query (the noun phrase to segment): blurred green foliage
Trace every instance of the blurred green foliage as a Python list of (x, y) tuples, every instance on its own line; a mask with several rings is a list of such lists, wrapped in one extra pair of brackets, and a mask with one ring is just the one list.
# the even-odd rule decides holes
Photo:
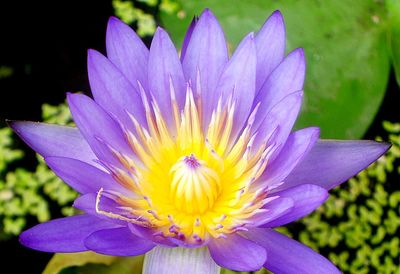
[(135, 24), (135, 28), (139, 36), (143, 37), (151, 35), (155, 32), (156, 28), (156, 20), (154, 15), (145, 12), (143, 7), (141, 8), (137, 7), (137, 5), (144, 5), (146, 9), (153, 10), (157, 8), (166, 13), (171, 14), (177, 11), (179, 6), (175, 1), (171, 0), (160, 0), (160, 4), (158, 0), (139, 0), (135, 1), (113, 0), (112, 3), (116, 16), (117, 16), (126, 23), (131, 25)]
[[(72, 215), (74, 212), (71, 206), (72, 201), (77, 197), (76, 192), (63, 182), (49, 169), (40, 156), (37, 156), (37, 165), (34, 170), (30, 170), (20, 167), (13, 169), (9, 165), (18, 166), (18, 162), (24, 155), (23, 151), (15, 148), (11, 129), (4, 128), (0, 130), (0, 239), (6, 239), (13, 235), (18, 235), (25, 226), (28, 220), (33, 218), (39, 222), (43, 222), (55, 217)], [(43, 118), (45, 122), (60, 124), (71, 125), (72, 121), (67, 106), (63, 104), (59, 106), (53, 106), (45, 104), (42, 108)], [(52, 215), (50, 212), (50, 205), (57, 205), (56, 207), (52, 206)]]
[(7, 66), (0, 66), (0, 79), (6, 78), (10, 77), (13, 73), (14, 72), (12, 68)]

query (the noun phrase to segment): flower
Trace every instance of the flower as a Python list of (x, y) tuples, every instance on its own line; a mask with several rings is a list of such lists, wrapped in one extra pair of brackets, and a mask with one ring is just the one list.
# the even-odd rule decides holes
[[(204, 262), (214, 261), (220, 266), (239, 271), (255, 271), (263, 266), (276, 273), (339, 273), (333, 264), (307, 247), (273, 230), (273, 228), (292, 222), (310, 213), (327, 199), (329, 190), (352, 176), (373, 162), (389, 148), (389, 144), (370, 141), (347, 141), (319, 140), (319, 128), (311, 127), (292, 132), (292, 128), (301, 107), (305, 69), (304, 51), (298, 48), (284, 57), (285, 33), (283, 20), (279, 11), (274, 12), (256, 35), (251, 33), (244, 38), (230, 59), (223, 32), (218, 22), (209, 10), (205, 10), (200, 17), (192, 22), (184, 40), (180, 58), (167, 33), (161, 28), (157, 29), (149, 51), (129, 27), (114, 17), (110, 18), (107, 31), (107, 57), (94, 50), (88, 51), (88, 73), (94, 100), (82, 94), (68, 94), (68, 103), (77, 128), (29, 122), (12, 122), (11, 126), (31, 147), (43, 156), (51, 169), (62, 179), (82, 195), (73, 204), (85, 214), (49, 221), (26, 231), (20, 235), (20, 242), (30, 248), (51, 252), (77, 252), (91, 250), (99, 253), (120, 256), (135, 256), (149, 251), (153, 261), (161, 262), (167, 251), (182, 254), (188, 250), (201, 250)], [(170, 266), (172, 273), (186, 273), (189, 268)], [(151, 271), (156, 272), (157, 266), (148, 261)]]

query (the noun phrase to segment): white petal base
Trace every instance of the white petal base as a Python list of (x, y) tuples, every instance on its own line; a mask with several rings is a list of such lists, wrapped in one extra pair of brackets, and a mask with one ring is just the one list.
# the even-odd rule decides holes
[(220, 268), (212, 259), (207, 248), (206, 247), (198, 248), (184, 248), (180, 247), (172, 248), (157, 246), (145, 255), (143, 270), (143, 274), (200, 274), (208, 273), (211, 274), (220, 274)]

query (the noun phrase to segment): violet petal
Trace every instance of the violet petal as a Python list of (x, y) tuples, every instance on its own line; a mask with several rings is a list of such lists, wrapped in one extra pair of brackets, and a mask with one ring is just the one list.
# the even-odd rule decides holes
[[(187, 81), (191, 81), (194, 90), (201, 95), (202, 101), (203, 126), (206, 128), (209, 122), (213, 110), (218, 100), (219, 91), (215, 89), (218, 83), (219, 78), (225, 65), (228, 61), (228, 49), (223, 31), (219, 23), (210, 10), (205, 9), (197, 22), (189, 41), (185, 54), (182, 60), (182, 64), (185, 76)], [(200, 90), (197, 90), (198, 80), (200, 84)]]
[(254, 101), (254, 105), (260, 103), (260, 107), (255, 120), (254, 124), (257, 125), (262, 121), (271, 108), (289, 94), (298, 91), (303, 90), (303, 86), (305, 75), (305, 59), (303, 49), (296, 49), (289, 54), (275, 69), (269, 76), (261, 88)]
[(341, 273), (331, 262), (308, 247), (296, 241), (291, 239), (284, 235), (271, 229), (266, 229), (256, 228), (243, 233), (252, 240), (264, 247), (268, 254), (268, 258), (264, 265), (266, 268), (274, 273), (287, 274), (297, 273), (302, 274), (322, 273), (327, 274)]
[(285, 179), (309, 151), (310, 151), (317, 141), (319, 136), (319, 128), (310, 127), (300, 130), (296, 131), (290, 134), (284, 146), (277, 157), (267, 166), (264, 172), (258, 180), (267, 186), (281, 183), (283, 181), (287, 182)]
[(88, 73), (91, 90), (96, 103), (102, 107), (107, 111), (117, 117), (125, 126), (132, 125), (132, 121), (127, 112), (133, 115), (140, 124), (145, 125), (147, 121), (144, 107), (142, 102), (142, 98), (137, 88), (137, 84), (132, 85), (122, 73), (113, 63), (100, 53), (94, 50), (88, 50)]
[(265, 262), (267, 257), (267, 253), (264, 248), (260, 246), (254, 242), (244, 238), (236, 234), (230, 234), (225, 238), (213, 239), (208, 243), (208, 247), (211, 255), (215, 262), (222, 267), (237, 271), (256, 271), (260, 269)]
[(98, 158), (93, 152), (90, 147), (77, 128), (73, 127), (25, 121), (13, 121), (9, 123), (11, 127), (29, 146), (44, 157), (53, 156), (67, 157), (77, 159), (86, 163), (95, 164), (94, 160)]
[(138, 80), (147, 91), (147, 71), (149, 51), (142, 41), (132, 29), (132, 28), (124, 23), (116, 17), (110, 17), (107, 28), (106, 40), (107, 56), (120, 70), (131, 83), (136, 89)]
[(84, 193), (95, 192), (102, 188), (119, 192), (125, 193), (129, 193), (127, 189), (126, 189), (120, 185), (113, 179), (111, 175), (99, 169), (81, 161), (69, 158), (61, 157), (46, 157), (45, 160), (48, 165), (55, 173), (58, 176), (69, 185), (80, 193)]
[(166, 120), (169, 127), (173, 127), (175, 124), (173, 121), (172, 109), (170, 93), (170, 84), (172, 83), (179, 108), (182, 109), (185, 99), (186, 88), (185, 85), (185, 81), (181, 64), (176, 50), (166, 31), (159, 27), (154, 35), (151, 45), (150, 50), (148, 66), (148, 76), (149, 90), (154, 97), (158, 104), (164, 119)]
[(388, 143), (361, 140), (357, 141), (321, 140), (320, 139), (307, 155), (286, 178), (284, 184), (277, 189), (283, 189), (306, 183), (318, 185), (329, 190), (341, 183), (352, 177), (375, 161), (389, 149), (391, 145)]
[(235, 105), (234, 122), (231, 134), (231, 140), (235, 140), (238, 134), (243, 127), (250, 113), (253, 101), (255, 95), (256, 55), (254, 40), (254, 35), (250, 32), (242, 41), (225, 67), (219, 80), (216, 91), (221, 94), (224, 104), (231, 95)]
[(262, 227), (275, 227), (284, 225), (297, 220), (307, 215), (313, 211), (317, 208), (324, 202), (325, 202), (329, 195), (326, 189), (323, 188), (316, 185), (304, 184), (305, 185), (300, 185), (281, 191), (273, 193), (274, 197), (276, 195), (280, 197), (280, 199), (284, 198), (288, 198), (292, 199), (293, 203), (293, 207), (288, 211), (284, 214), (277, 218), (266, 223)]
[(278, 64), (282, 61), (284, 57), (285, 47), (285, 28), (284, 21), (282, 15), (279, 11), (275, 11), (267, 20), (258, 32), (255, 37), (255, 41), (257, 53), (257, 79), (256, 90), (259, 91), (268, 76)]
[(87, 249), (84, 244), (84, 239), (95, 231), (110, 228), (117, 227), (118, 225), (106, 221), (90, 215), (78, 215), (75, 216), (52, 220), (38, 225), (23, 232), (20, 236), (20, 242), (27, 247), (37, 250), (48, 252), (60, 252), (64, 253), (71, 252), (77, 252), (86, 251)]
[(128, 227), (121, 227), (117, 228), (107, 229), (97, 231), (93, 233), (85, 239), (85, 245), (88, 249), (101, 254), (116, 256), (134, 256), (143, 254), (150, 250), (155, 246), (152, 242), (142, 238), (136, 236), (130, 231)]
[(73, 118), (83, 136), (84, 136), (100, 160), (106, 160), (116, 166), (122, 165), (116, 159), (107, 146), (108, 144), (117, 151), (130, 155), (132, 152), (128, 145), (121, 129), (117, 122), (112, 119), (107, 113), (90, 98), (81, 94), (68, 94), (68, 101)]

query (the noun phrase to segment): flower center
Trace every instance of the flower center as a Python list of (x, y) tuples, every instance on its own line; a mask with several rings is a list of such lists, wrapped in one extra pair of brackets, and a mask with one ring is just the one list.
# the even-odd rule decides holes
[[(124, 129), (128, 142), (135, 155), (134, 159), (117, 151), (111, 150), (122, 166), (108, 165), (113, 177), (121, 184), (133, 193), (129, 195), (99, 189), (96, 201), (96, 210), (99, 214), (133, 223), (150, 229), (154, 235), (177, 240), (196, 245), (201, 245), (211, 237), (216, 238), (222, 237), (240, 230), (247, 230), (246, 226), (256, 223), (260, 215), (265, 213), (264, 204), (271, 200), (267, 195), (267, 191), (264, 185), (257, 181), (265, 169), (270, 152), (275, 149), (275, 144), (268, 145), (266, 141), (253, 148), (254, 135), (251, 130), (253, 114), (239, 136), (231, 136), (234, 124), (235, 102), (231, 100), (220, 100), (212, 114), (207, 129), (202, 126), (201, 100), (197, 103), (189, 86), (183, 111), (179, 109), (172, 89), (171, 94), (174, 117), (173, 125), (168, 125), (164, 119), (156, 102), (149, 103), (144, 95), (142, 95), (146, 108), (147, 128), (143, 127), (131, 116), (135, 130)], [(114, 202), (118, 205), (111, 210), (109, 205)]]
[(205, 161), (200, 160), (195, 157), (193, 153), (188, 156), (183, 157), (171, 167), (170, 172), (172, 179), (170, 189), (170, 197), (177, 209), (191, 214), (194, 213), (202, 213), (212, 207), (220, 191), (220, 180), (217, 172), (207, 166)]

